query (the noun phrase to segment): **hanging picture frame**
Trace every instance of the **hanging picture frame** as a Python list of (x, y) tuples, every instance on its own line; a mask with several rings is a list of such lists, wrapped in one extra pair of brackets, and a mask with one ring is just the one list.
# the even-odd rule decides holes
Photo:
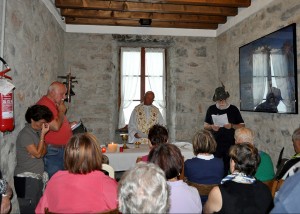
[(296, 24), (291, 24), (245, 45), (239, 48), (239, 66), (240, 88), (240, 111), (246, 111), (289, 114), (298, 114), (297, 79), (297, 64), (296, 41)]

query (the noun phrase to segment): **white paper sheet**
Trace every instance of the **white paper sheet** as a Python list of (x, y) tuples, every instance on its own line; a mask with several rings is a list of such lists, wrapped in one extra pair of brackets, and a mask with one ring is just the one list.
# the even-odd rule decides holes
[(221, 115), (212, 115), (212, 119), (215, 126), (216, 125), (222, 127), (226, 124), (230, 123), (228, 121), (228, 119), (227, 114), (223, 114)]

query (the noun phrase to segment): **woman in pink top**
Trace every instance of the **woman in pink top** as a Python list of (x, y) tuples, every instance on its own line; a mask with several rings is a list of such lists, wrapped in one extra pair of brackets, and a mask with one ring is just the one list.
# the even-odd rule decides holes
[(80, 134), (74, 135), (68, 143), (65, 149), (64, 159), (64, 163), (66, 170), (57, 172), (49, 181), (44, 193), (37, 206), (35, 212), (38, 213), (44, 213), (44, 209), (47, 208), (52, 212), (59, 213), (90, 213), (101, 212), (117, 208), (117, 182), (100, 171), (102, 164), (102, 154), (100, 150), (99, 144), (95, 136), (89, 133)]

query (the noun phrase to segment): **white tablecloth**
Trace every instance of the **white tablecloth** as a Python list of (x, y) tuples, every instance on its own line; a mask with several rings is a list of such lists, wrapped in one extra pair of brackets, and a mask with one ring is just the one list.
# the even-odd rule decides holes
[[(108, 152), (104, 153), (109, 159), (109, 164), (113, 167), (115, 171), (125, 171), (129, 169), (135, 165), (136, 163), (136, 159), (141, 156), (147, 155), (148, 154), (150, 150), (148, 145), (140, 145), (140, 148), (134, 148), (134, 144), (126, 144), (131, 148), (127, 149), (124, 149), (123, 152), (119, 152), (119, 147), (117, 153), (112, 153)], [(192, 146), (193, 145), (187, 142), (175, 142), (177, 143), (172, 143), (179, 147), (183, 156), (185, 160), (188, 159), (192, 158), (194, 156)], [(121, 145), (118, 146), (122, 146), (122, 143)]]

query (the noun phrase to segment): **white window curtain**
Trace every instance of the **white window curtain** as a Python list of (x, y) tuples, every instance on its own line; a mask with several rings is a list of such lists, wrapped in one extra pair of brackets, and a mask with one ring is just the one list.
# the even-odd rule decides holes
[(132, 109), (133, 100), (136, 95), (140, 90), (140, 77), (139, 79), (141, 64), (141, 48), (121, 48), (121, 101), (119, 113), (119, 128), (124, 127), (126, 123), (128, 123)]
[(290, 97), (289, 88), (288, 66), (287, 56), (282, 53), (282, 50), (278, 49), (275, 49), (271, 51), (271, 56), (270, 54), (271, 60), (271, 66), (274, 73), (276, 85), (281, 91), (281, 95), (283, 99), (282, 101), (286, 106), (288, 112), (290, 112), (292, 109), (294, 105), (294, 101), (292, 97)]
[(262, 102), (264, 94), (265, 94), (265, 84), (267, 77), (268, 57), (269, 57), (267, 53), (265, 53), (262, 51), (256, 51), (253, 55), (253, 102), (255, 107)]
[(165, 54), (165, 50), (163, 49), (158, 49), (146, 48), (145, 51), (146, 55), (145, 56), (145, 76), (146, 74), (145, 89), (147, 91), (153, 91), (155, 94), (155, 99), (153, 103), (156, 107), (158, 107), (165, 121), (166, 116), (166, 112), (165, 87)]

